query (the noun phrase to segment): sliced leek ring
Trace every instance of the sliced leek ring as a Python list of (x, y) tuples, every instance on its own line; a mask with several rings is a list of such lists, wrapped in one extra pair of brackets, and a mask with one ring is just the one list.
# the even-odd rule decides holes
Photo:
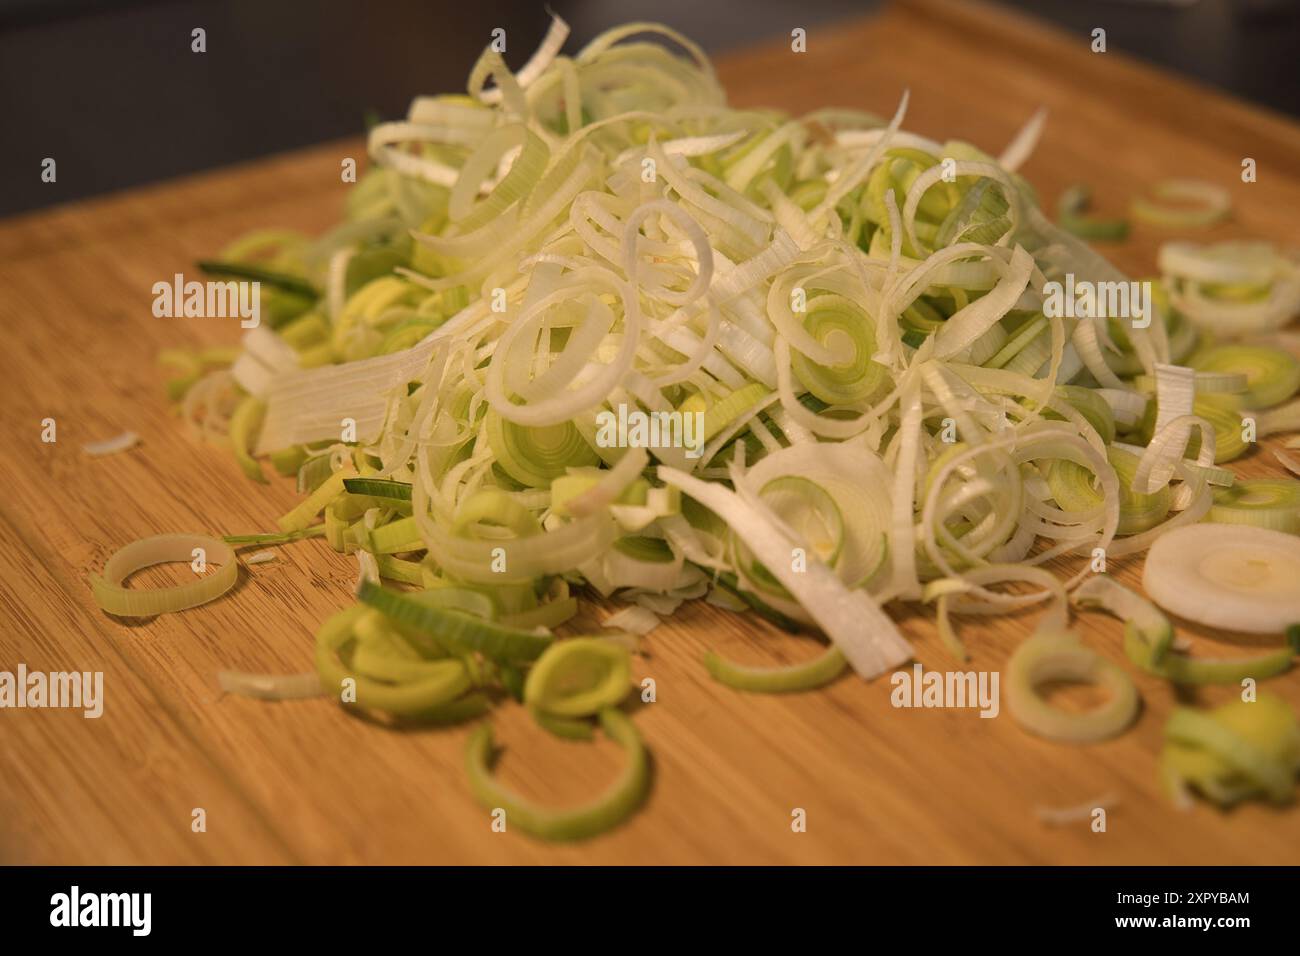
[(1245, 374), (1248, 389), (1242, 398), (1246, 408), (1257, 409), (1278, 405), (1290, 398), (1300, 389), (1300, 360), (1284, 349), (1271, 346), (1257, 345), (1227, 344), (1212, 347), (1197, 353), (1190, 361), (1191, 366), (1201, 371), (1230, 374), (1235, 373)]
[[(1136, 717), (1140, 700), (1133, 682), (1122, 669), (1081, 644), (1074, 635), (1047, 632), (1034, 636), (1019, 646), (1008, 662), (1008, 704), (1015, 719), (1033, 733), (1050, 739), (1076, 743), (1096, 742), (1114, 736), (1127, 728)], [(1053, 705), (1041, 696), (1038, 686), (1053, 681), (1099, 683), (1110, 691), (1110, 699), (1098, 709), (1085, 713), (1068, 712)]]
[[(122, 617), (146, 617), (187, 609), (212, 601), (233, 587), (238, 577), (238, 566), (233, 549), (224, 541), (200, 535), (182, 534), (167, 534), (140, 539), (121, 548), (107, 561), (101, 574), (91, 574), (90, 581), (95, 600), (104, 611)], [(162, 589), (124, 588), (122, 583), (138, 570), (158, 564), (176, 562), (192, 563), (195, 549), (202, 549), (204, 562), (219, 565), (219, 570), (187, 584)]]
[(1232, 486), (1214, 489), (1214, 502), (1207, 516), (1206, 521), (1228, 524), (1246, 524), (1291, 534), (1300, 534), (1300, 480), (1292, 478), (1252, 478), (1237, 480)]
[(1248, 525), (1193, 524), (1176, 528), (1158, 538), (1148, 554), (1143, 573), (1143, 589), (1161, 608), (1207, 626), (1253, 633), (1280, 634), (1300, 619), (1300, 537)]

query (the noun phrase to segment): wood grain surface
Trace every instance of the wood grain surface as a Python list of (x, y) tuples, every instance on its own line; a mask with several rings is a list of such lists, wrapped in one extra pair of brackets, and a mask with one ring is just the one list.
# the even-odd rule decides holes
[[(813, 644), (699, 603), (649, 636), (634, 675), (655, 677), (659, 698), (634, 716), (654, 756), (654, 789), (644, 810), (616, 832), (575, 846), (548, 846), (518, 832), (492, 833), (488, 813), (471, 799), (462, 767), (466, 727), (398, 732), (351, 716), (326, 700), (272, 704), (220, 696), (214, 676), (222, 668), (289, 673), (311, 668), (313, 630), (348, 601), (356, 564), (316, 540), (281, 549), (280, 561), (243, 569), (237, 590), (208, 606), (126, 627), (95, 609), (85, 579), (121, 544), (159, 532), (237, 533), (269, 529), (296, 498), (289, 480), (253, 487), (225, 452), (192, 441), (166, 403), (154, 357), (161, 347), (235, 342), (232, 321), (153, 318), (150, 288), (249, 229), (269, 224), (321, 231), (335, 220), (344, 197), (339, 158), (364, 152), (358, 139), (0, 223), (0, 310), (4, 453), (0, 458), (0, 670), (103, 670), (106, 710), (98, 721), (60, 710), (0, 711), (0, 863), (943, 863), (1300, 863), (1300, 812), (1250, 805), (1225, 814), (1203, 805), (1177, 813), (1159, 792), (1154, 764), (1175, 692), (1163, 681), (1137, 674), (1144, 710), (1133, 731), (1112, 742), (1076, 748), (1027, 736), (1005, 710), (991, 721), (969, 711), (892, 708), (889, 683), (846, 677), (823, 691), (787, 697), (746, 696), (711, 682), (699, 661), (711, 646), (742, 660), (777, 663), (814, 653)], [(1205, 235), (1295, 241), (1300, 195), (1300, 127), (1111, 53), (1091, 54), (1086, 36), (1067, 36), (981, 6), (928, 1), (895, 6), (873, 20), (811, 30), (804, 55), (783, 42), (728, 57), (718, 67), (735, 103), (803, 111), (830, 104), (891, 113), (906, 86), (912, 97), (906, 128), (938, 138), (961, 137), (996, 152), (1040, 104), (1053, 113), (1041, 146), (1024, 171), (1049, 206), (1070, 182), (1091, 183), (1104, 211), (1121, 209), (1131, 195), (1172, 174), (1223, 183), (1234, 198), (1233, 220)], [(506, 781), (540, 800), (576, 801), (615, 776), (620, 755), (611, 744), (577, 745), (548, 738), (513, 704), (493, 713)], [(977, 670), (998, 670), (1034, 622), (1031, 615), (962, 625)], [(1113, 794), (1107, 832), (1040, 824), (1035, 808), (1077, 805)], [(1105, 249), (1131, 275), (1150, 274), (1163, 233), (1138, 226), (1129, 242)], [(926, 668), (953, 669), (924, 611), (896, 608)], [(141, 433), (142, 445), (124, 454), (89, 460), (79, 446), (128, 429)], [(1080, 623), (1088, 644), (1121, 661), (1117, 624), (1091, 614)], [(1188, 629), (1201, 653), (1254, 653), (1243, 637)], [(1291, 672), (1268, 685), (1300, 706), (1300, 675)], [(1266, 450), (1239, 463), (1243, 473), (1274, 473)], [(1241, 158), (1257, 159), (1258, 183), (1240, 183)], [(41, 419), (57, 419), (58, 442), (40, 442)], [(1188, 694), (1185, 700), (1213, 704), (1234, 690)], [(807, 833), (791, 832), (792, 808), (807, 811)], [(207, 832), (191, 832), (191, 812), (206, 810)], [(586, 609), (589, 625), (607, 611)]]

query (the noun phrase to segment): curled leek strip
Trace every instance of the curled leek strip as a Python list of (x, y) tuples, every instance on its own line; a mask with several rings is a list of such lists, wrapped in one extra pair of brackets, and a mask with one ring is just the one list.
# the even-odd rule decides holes
[(566, 468), (597, 465), (600, 460), (571, 422), (535, 427), (520, 425), (504, 419), (492, 409), (487, 416), (487, 438), (498, 463), (513, 479), (526, 486), (545, 488), (555, 479), (565, 474)]
[(769, 693), (781, 693), (811, 690), (828, 684), (842, 674), (847, 667), (847, 662), (840, 650), (833, 646), (808, 661), (783, 667), (759, 667), (736, 664), (710, 651), (703, 660), (712, 678), (723, 684), (742, 691)]
[[(476, 705), (456, 701), (472, 687), (470, 672), (460, 659), (427, 660), (422, 658), (394, 631), (383, 623), (381, 615), (364, 605), (355, 605), (329, 618), (317, 635), (316, 660), (321, 685), (327, 694), (337, 696), (348, 705), (409, 718), (441, 720), (466, 715), (466, 711), (485, 709), (486, 700), (478, 697)], [(349, 687), (356, 689), (354, 699), (345, 692)]]
[(876, 350), (875, 336), (871, 319), (860, 308), (838, 294), (817, 295), (808, 302), (804, 328), (817, 342), (843, 357), (836, 365), (818, 364), (801, 352), (794, 352), (792, 362), (796, 376), (813, 395), (830, 405), (847, 405), (871, 400), (887, 382), (887, 368), (872, 360)]
[(538, 658), (553, 641), (550, 636), (500, 625), (447, 606), (437, 606), (432, 602), (445, 596), (445, 592), (437, 589), (423, 592), (420, 599), (388, 589), (369, 581), (362, 581), (358, 591), (358, 598), (364, 604), (374, 607), (398, 624), (425, 635), (437, 642), (461, 653), (480, 653), (489, 658), (502, 661), (526, 661)]
[(536, 661), (529, 671), (523, 689), (524, 702), (532, 709), (558, 717), (569, 718), (589, 716), (618, 704), (625, 698), (630, 688), (629, 655), (626, 648), (604, 638), (589, 637), (569, 639), (552, 644)]
[(243, 399), (232, 414), (229, 427), (229, 432), (235, 457), (242, 470), (250, 479), (266, 484), (266, 478), (250, 450), (255, 442), (254, 437), (260, 426), (265, 414), (265, 403), (252, 396)]
[(505, 809), (507, 825), (514, 825), (537, 838), (559, 841), (586, 839), (615, 827), (634, 812), (646, 797), (650, 776), (647, 755), (640, 736), (630, 719), (617, 709), (605, 708), (598, 715), (603, 732), (624, 750), (626, 763), (618, 779), (598, 798), (587, 804), (569, 809), (554, 809), (539, 806), (507, 789), (494, 778), (491, 767), (493, 742), (491, 725), (484, 723), (475, 729), (468, 742), (466, 760), (471, 789), (484, 807)]
[(1125, 621), (1124, 645), (1126, 654), (1133, 663), (1151, 673), (1177, 684), (1193, 685), (1210, 684), (1235, 684), (1247, 678), (1259, 680), (1274, 676), (1289, 669), (1293, 657), (1300, 649), (1295, 640), (1279, 650), (1251, 658), (1222, 660), (1189, 657), (1169, 649), (1174, 637), (1173, 629), (1166, 617), (1148, 601), (1107, 577), (1098, 576), (1088, 580), (1073, 592), (1074, 601), (1084, 606), (1098, 606)]
[[(96, 603), (108, 613), (123, 617), (146, 617), (182, 610), (204, 604), (222, 595), (236, 583), (239, 565), (229, 544), (207, 536), (187, 534), (166, 534), (138, 540), (121, 548), (109, 558), (101, 574), (91, 574), (90, 581)], [(125, 588), (121, 584), (139, 569), (163, 563), (180, 562), (191, 564), (197, 560), (194, 552), (201, 549), (203, 562), (220, 565), (219, 570), (188, 584), (158, 589)]]
[[(1132, 490), (1132, 481), (1138, 465), (1138, 457), (1129, 452), (1110, 445), (1106, 451), (1108, 460), (1114, 468), (1119, 481), (1119, 522), (1116, 531), (1117, 535), (1132, 535), (1153, 528), (1165, 519), (1171, 508), (1173, 500), (1172, 490), (1166, 486), (1149, 495)], [(1083, 466), (1073, 461), (1057, 460), (1050, 463), (1047, 473), (1048, 484), (1058, 505), (1066, 512), (1087, 512), (1103, 504), (1103, 495), (1093, 484), (1093, 475)]]
[[(1113, 737), (1127, 728), (1136, 717), (1140, 701), (1136, 688), (1123, 670), (1082, 645), (1074, 635), (1045, 632), (1028, 639), (1017, 648), (1008, 663), (1008, 701), (1012, 714), (1028, 730), (1046, 738), (1076, 743), (1090, 743)], [(1039, 695), (1039, 685), (1055, 681), (1069, 681), (1101, 684), (1110, 691), (1110, 699), (1099, 709), (1086, 713), (1071, 713), (1054, 706)]]
[(1228, 524), (1247, 524), (1285, 533), (1300, 534), (1300, 480), (1292, 478), (1254, 478), (1237, 480), (1231, 487), (1214, 489), (1214, 502), (1207, 516), (1207, 521)]

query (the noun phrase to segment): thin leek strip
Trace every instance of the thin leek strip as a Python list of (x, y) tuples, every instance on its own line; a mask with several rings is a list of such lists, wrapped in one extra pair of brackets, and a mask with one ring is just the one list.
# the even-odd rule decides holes
[(364, 580), (358, 590), (358, 598), (364, 604), (372, 606), (399, 624), (425, 634), (463, 653), (479, 652), (494, 660), (507, 661), (527, 661), (537, 659), (553, 641), (550, 636), (499, 625), (453, 609), (437, 607)]
[(704, 659), (705, 666), (713, 678), (721, 683), (738, 690), (766, 693), (781, 693), (811, 690), (828, 684), (840, 676), (849, 664), (838, 648), (832, 646), (823, 653), (806, 662), (782, 667), (757, 667), (736, 664), (725, 659), (715, 652), (709, 652)]
[(334, 473), (328, 478), (302, 502), (276, 522), (283, 531), (290, 532), (305, 530), (326, 505), (345, 490), (344, 482), (347, 478), (355, 476), (355, 471), (348, 467)]
[(227, 544), (240, 547), (245, 546), (280, 545), (310, 538), (321, 537), (326, 534), (325, 525), (322, 524), (296, 531), (223, 536), (221, 540)]
[(533, 709), (531, 713), (538, 725), (549, 732), (562, 739), (586, 741), (595, 740), (594, 727), (591, 721), (578, 718), (559, 717), (543, 711)]
[(545, 603), (535, 608), (500, 615), (499, 620), (503, 625), (526, 630), (541, 627), (553, 629), (572, 619), (578, 613), (578, 603), (575, 597), (562, 597)]
[(847, 589), (831, 571), (814, 559), (809, 560), (805, 572), (794, 572), (791, 566), (792, 542), (774, 526), (771, 516), (733, 493), (662, 465), (658, 470), (661, 481), (676, 486), (727, 521), (740, 538), (836, 644), (859, 674), (869, 679), (911, 658), (911, 649), (890, 619), (866, 593)]
[(222, 691), (240, 696), (269, 700), (289, 700), (319, 697), (324, 695), (319, 674), (315, 672), (300, 674), (260, 674), (232, 671), (220, 671), (218, 675), (218, 683)]
[(315, 301), (319, 295), (318, 290), (304, 278), (267, 269), (244, 262), (238, 262), (211, 260), (200, 260), (196, 263), (202, 271), (210, 275), (258, 282), (269, 287), (293, 293)]
[(590, 716), (621, 703), (630, 690), (629, 656), (626, 649), (603, 638), (589, 637), (567, 639), (553, 644), (544, 651), (529, 670), (524, 687), (524, 702), (533, 709), (555, 716), (569, 718)]
[(422, 566), (418, 563), (396, 558), (389, 554), (374, 554), (380, 577), (418, 586), (423, 584)]
[(260, 428), (265, 415), (265, 404), (257, 398), (250, 396), (242, 400), (231, 416), (229, 431), (234, 455), (238, 464), (249, 478), (260, 483), (266, 483), (267, 480), (260, 466), (250, 453), (250, 449), (255, 442), (254, 435)]
[(93, 457), (103, 457), (128, 450), (140, 442), (140, 437), (136, 432), (127, 431), (113, 438), (87, 443), (82, 446), (82, 451)]
[(296, 476), (307, 458), (307, 451), (300, 446), (292, 446), (288, 448), (269, 453), (270, 460), (277, 473), (283, 476)]
[[(102, 572), (89, 577), (96, 604), (109, 613), (121, 617), (147, 617), (186, 609), (210, 602), (232, 588), (238, 579), (238, 563), (229, 544), (207, 536), (187, 534), (165, 534), (138, 540), (119, 549), (107, 561)], [(176, 562), (191, 564), (200, 561), (218, 565), (220, 569), (188, 584), (158, 589), (124, 588), (122, 583), (138, 570), (158, 564)]]
[(589, 838), (620, 824), (644, 801), (650, 777), (647, 755), (639, 734), (629, 718), (616, 709), (608, 708), (599, 713), (599, 722), (605, 734), (625, 751), (625, 766), (618, 779), (599, 797), (586, 805), (564, 810), (541, 807), (507, 789), (494, 778), (491, 769), (493, 742), (491, 725), (485, 723), (476, 728), (468, 742), (466, 758), (471, 789), (484, 807), (504, 809), (507, 826), (512, 824), (538, 838), (549, 840), (577, 840)]
[(366, 478), (345, 478), (343, 482), (343, 489), (350, 494), (362, 495), (369, 497), (409, 502), (411, 498), (411, 484), (407, 482), (401, 482), (388, 479)]
[(1174, 641), (1174, 631), (1168, 619), (1150, 602), (1107, 576), (1097, 575), (1088, 579), (1071, 593), (1072, 600), (1082, 607), (1098, 607), (1119, 618), (1142, 640), (1146, 649), (1145, 658), (1149, 666), (1160, 666)]
[(1283, 673), (1290, 669), (1293, 659), (1300, 650), (1295, 644), (1256, 657), (1233, 659), (1212, 659), (1191, 657), (1171, 652), (1157, 663), (1153, 658), (1153, 649), (1134, 625), (1130, 624), (1125, 627), (1124, 648), (1131, 661), (1148, 672), (1182, 685), (1229, 684), (1239, 685), (1245, 679), (1262, 680)]

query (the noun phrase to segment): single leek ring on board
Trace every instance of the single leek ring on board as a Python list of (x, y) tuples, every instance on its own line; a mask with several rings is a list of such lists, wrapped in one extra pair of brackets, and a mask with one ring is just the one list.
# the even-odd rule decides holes
[[(223, 541), (200, 535), (168, 534), (141, 539), (125, 546), (110, 556), (101, 574), (92, 574), (90, 580), (93, 595), (98, 605), (108, 613), (123, 617), (146, 617), (187, 609), (212, 601), (233, 587), (238, 578), (238, 563), (230, 546)], [(193, 552), (201, 549), (203, 562), (219, 565), (219, 569), (187, 584), (157, 589), (125, 588), (122, 583), (138, 570), (158, 564), (176, 562), (190, 564), (197, 560)]]
[(467, 746), (466, 761), (471, 789), (481, 804), (490, 809), (504, 809), (507, 828), (513, 824), (531, 835), (548, 840), (565, 841), (586, 839), (613, 828), (633, 813), (645, 798), (650, 776), (648, 758), (640, 736), (630, 719), (616, 709), (606, 708), (598, 713), (600, 725), (605, 734), (624, 750), (625, 765), (618, 778), (603, 795), (588, 804), (569, 809), (557, 809), (541, 807), (506, 788), (496, 780), (491, 769), (493, 738), (490, 724), (483, 723), (473, 731)]
[(1208, 226), (1226, 217), (1231, 207), (1231, 201), (1227, 190), (1213, 184), (1195, 180), (1171, 179), (1158, 182), (1152, 190), (1154, 201), (1140, 196), (1131, 202), (1130, 212), (1134, 218), (1153, 225), (1178, 229)]
[[(1028, 730), (1049, 739), (1078, 743), (1096, 742), (1118, 735), (1132, 723), (1138, 713), (1139, 697), (1132, 681), (1123, 670), (1082, 645), (1072, 634), (1041, 633), (1021, 643), (1008, 662), (1008, 702), (1014, 717)], [(1084, 713), (1072, 713), (1055, 706), (1042, 697), (1038, 688), (1042, 684), (1056, 681), (1078, 681), (1100, 684), (1109, 691), (1110, 699), (1098, 709)]]

